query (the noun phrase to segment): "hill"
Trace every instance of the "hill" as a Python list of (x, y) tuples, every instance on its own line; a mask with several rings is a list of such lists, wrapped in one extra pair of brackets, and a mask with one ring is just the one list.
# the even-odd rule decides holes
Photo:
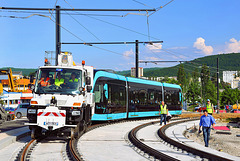
[[(221, 77), (224, 70), (225, 71), (240, 71), (240, 62), (239, 64), (240, 57), (240, 53), (231, 53), (229, 54), (223, 54), (208, 56), (200, 58), (195, 59), (191, 61), (183, 63), (184, 67), (186, 73), (192, 73), (195, 69), (196, 67), (200, 72), (202, 64), (207, 64), (205, 65), (209, 66), (211, 75), (214, 75), (217, 71), (217, 57), (219, 57), (219, 73)], [(144, 68), (144, 77), (152, 77), (177, 76), (178, 69), (180, 65), (176, 65), (176, 66), (164, 68)], [(122, 71), (116, 72), (119, 74), (127, 76), (130, 76), (130, 70), (126, 71)]]
[(0, 71), (2, 69), (6, 69), (11, 68), (13, 72), (14, 71), (22, 71), (22, 75), (25, 76), (29, 76), (29, 74), (36, 71), (38, 69), (21, 68), (17, 68), (9, 67), (3, 67), (5, 68), (0, 68)]

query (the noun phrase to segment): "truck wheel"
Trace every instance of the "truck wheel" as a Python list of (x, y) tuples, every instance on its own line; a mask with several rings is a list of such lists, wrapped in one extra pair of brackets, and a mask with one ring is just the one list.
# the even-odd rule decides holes
[(22, 117), (22, 115), (19, 111), (16, 115), (16, 116), (18, 119)]

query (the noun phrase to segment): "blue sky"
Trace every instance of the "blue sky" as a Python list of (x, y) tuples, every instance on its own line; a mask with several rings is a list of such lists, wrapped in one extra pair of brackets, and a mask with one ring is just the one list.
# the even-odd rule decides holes
[[(155, 44), (152, 46), (145, 44), (139, 44), (139, 60), (192, 60), (196, 58), (211, 55), (234, 52), (240, 52), (240, 13), (239, 8), (240, 4), (240, 0), (176, 0), (172, 1), (168, 0), (123, 0), (119, 1), (107, 0), (90, 0), (86, 1), (78, 0), (26, 0), (22, 1), (16, 0), (0, 0), (0, 6), (5, 7), (12, 7), (51, 8), (55, 7), (55, 3), (63, 8), (102, 9), (146, 9), (157, 8), (171, 2), (160, 10), (148, 17), (149, 26), (147, 23), (147, 12), (75, 12), (89, 15), (73, 15), (69, 12), (62, 11), (61, 20), (61, 25), (66, 29), (75, 35), (74, 36), (65, 30), (61, 28), (61, 42), (88, 42), (133, 41), (137, 40), (142, 41), (151, 41), (162, 40), (163, 44)], [(14, 12), (10, 10), (0, 10), (0, 29), (1, 33), (0, 46), (1, 51), (0, 67), (4, 67), (8, 66), (26, 68), (36, 68), (43, 65), (45, 53), (45, 51), (55, 51), (55, 24), (49, 17), (35, 16), (27, 18), (9, 18), (9, 16), (24, 17), (30, 16), (32, 13)], [(82, 60), (86, 60), (86, 65), (90, 65), (100, 69), (127, 70), (134, 66), (134, 59), (135, 45), (95, 45), (93, 47), (82, 45), (62, 45), (62, 51), (69, 51), (73, 53), (74, 61), (80, 64)], [(162, 63), (160, 64), (140, 64), (143, 68), (154, 67), (164, 67), (174, 65), (170, 63)], [(47, 12), (41, 13), (37, 13), (47, 16), (52, 16)], [(109, 16), (100, 16), (102, 14)], [(124, 17), (120, 15), (128, 15)]]

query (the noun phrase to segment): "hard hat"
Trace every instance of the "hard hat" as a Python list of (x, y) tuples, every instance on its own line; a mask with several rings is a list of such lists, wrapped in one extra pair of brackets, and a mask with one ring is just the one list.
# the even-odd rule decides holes
[(210, 101), (210, 99), (207, 99), (207, 101)]

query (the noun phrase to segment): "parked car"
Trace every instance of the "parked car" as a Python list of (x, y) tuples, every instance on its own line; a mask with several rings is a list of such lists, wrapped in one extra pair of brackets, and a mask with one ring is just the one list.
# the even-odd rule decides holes
[(195, 107), (195, 111), (199, 112), (203, 112), (201, 111), (206, 110), (206, 107)]
[(22, 103), (18, 105), (14, 113), (16, 114), (14, 115), (18, 118), (20, 118), (24, 116), (27, 116), (27, 110), (29, 106), (30, 108), (30, 104), (28, 103)]

